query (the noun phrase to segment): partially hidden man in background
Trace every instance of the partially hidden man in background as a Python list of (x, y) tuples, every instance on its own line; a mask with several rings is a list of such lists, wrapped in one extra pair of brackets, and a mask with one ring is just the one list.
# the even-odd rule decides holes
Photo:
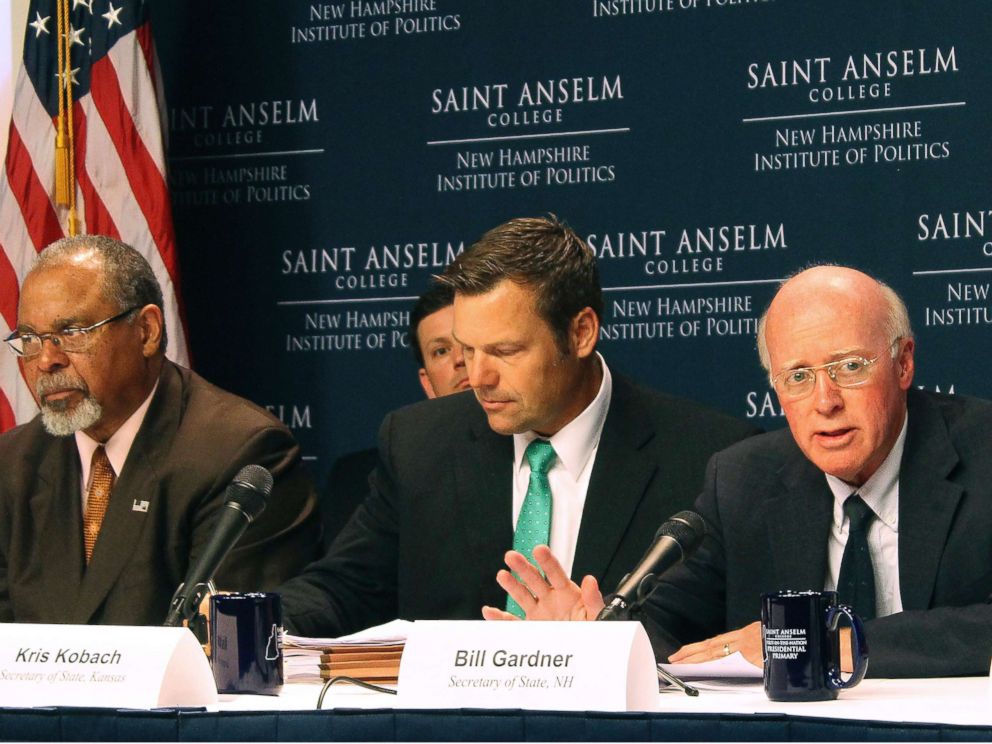
[(259, 464), (271, 470), (276, 484), (266, 508), (222, 566), (217, 581), (232, 589), (268, 589), (300, 570), (318, 549), (319, 529), (312, 486), (299, 465), (298, 446), (285, 426), (257, 406), (212, 386), (197, 375), (167, 360), (161, 290), (148, 263), (133, 248), (105, 236), (84, 236), (60, 240), (44, 250), (23, 283), (19, 300), (17, 329), (5, 342), (19, 355), (23, 373), (42, 411), (35, 419), (0, 436), (0, 621), (129, 624), (160, 624), (167, 613), (170, 597), (209, 538), (228, 483), (245, 464)]
[(470, 389), (462, 348), (452, 337), (454, 318), (454, 290), (450, 285), (435, 280), (420, 296), (412, 309), (410, 319), (410, 339), (411, 347), (418, 365), (418, 375), (421, 386), (427, 398), (436, 398)]
[[(696, 663), (740, 651), (749, 661), (761, 665), (760, 593), (779, 590), (834, 589), (866, 619), (870, 676), (910, 677), (988, 674), (992, 644), (992, 402), (913, 390), (915, 344), (904, 302), (888, 287), (860, 272), (834, 265), (809, 269), (784, 282), (759, 325), (758, 350), (790, 427), (744, 441), (712, 457), (696, 508), (707, 523), (708, 533), (695, 556), (668, 572), (648, 602), (644, 619), (659, 658)], [(534, 598), (504, 570), (498, 580), (527, 608), (528, 616), (589, 619), (603, 604), (592, 577), (578, 587), (563, 573), (546, 547), (538, 549), (538, 560), (548, 573), (549, 585), (524, 565), (520, 577), (536, 593)], [(850, 672), (850, 643), (843, 633), (844, 667)], [(514, 569), (525, 562), (511, 553), (506, 562)], [(509, 618), (491, 609), (489, 618)]]
[[(430, 399), (469, 390), (462, 349), (452, 338), (454, 292), (451, 287), (433, 279), (427, 289), (419, 296), (410, 313), (409, 330), (410, 345), (418, 367), (418, 379), (426, 397)], [(371, 448), (344, 454), (333, 462), (321, 500), (320, 511), (323, 527), (324, 544), (329, 546), (370, 490), (368, 478), (377, 461), (377, 449)]]
[(441, 279), (455, 290), (453, 337), (462, 350), (473, 395), (450, 395), (400, 409), (386, 417), (379, 432), (379, 461), (371, 478), (371, 491), (324, 558), (280, 588), (289, 627), (306, 635), (337, 635), (394, 619), (474, 619), (486, 604), (506, 606), (507, 598), (492, 578), (506, 550), (550, 542), (574, 575), (593, 574), (608, 583), (617, 581), (637, 559), (663, 519), (688, 505), (701, 483), (705, 461), (715, 451), (754, 432), (748, 425), (690, 402), (643, 389), (610, 370), (596, 350), (603, 302), (594, 255), (576, 233), (553, 218), (514, 219), (491, 230), (452, 264)]

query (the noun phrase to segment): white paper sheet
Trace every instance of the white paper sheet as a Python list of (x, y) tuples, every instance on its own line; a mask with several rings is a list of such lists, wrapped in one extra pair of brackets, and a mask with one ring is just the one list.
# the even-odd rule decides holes
[(405, 643), (412, 625), (411, 621), (397, 619), (381, 625), (372, 627), (352, 634), (334, 638), (313, 638), (288, 634), (283, 635), (283, 648), (318, 648), (337, 647), (353, 645), (392, 645)]
[(664, 670), (684, 680), (726, 679), (728, 678), (761, 680), (763, 673), (762, 668), (754, 665), (747, 661), (739, 651), (728, 656), (704, 663), (689, 664), (685, 663), (675, 664), (659, 664)]

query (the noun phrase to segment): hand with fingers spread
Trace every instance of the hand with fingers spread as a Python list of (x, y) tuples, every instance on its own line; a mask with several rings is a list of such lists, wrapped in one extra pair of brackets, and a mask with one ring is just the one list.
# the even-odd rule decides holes
[(700, 642), (685, 645), (669, 657), (669, 663), (700, 663), (725, 657), (739, 651), (747, 661), (757, 666), (762, 666), (762, 647), (760, 623), (756, 621), (742, 628), (715, 636)]
[[(523, 609), (528, 620), (594, 620), (604, 605), (595, 577), (585, 576), (580, 587), (568, 577), (561, 565), (547, 546), (540, 545), (534, 548), (533, 554), (540, 571), (519, 552), (509, 550), (505, 557), (506, 564), (516, 575), (506, 570), (499, 571), (496, 578), (497, 582)], [(482, 608), (483, 617), (488, 620), (518, 620), (516, 616), (497, 608), (487, 606)]]

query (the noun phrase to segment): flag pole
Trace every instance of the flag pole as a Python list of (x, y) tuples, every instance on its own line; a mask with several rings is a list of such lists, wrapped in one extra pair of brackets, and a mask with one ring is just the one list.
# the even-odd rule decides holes
[(69, 11), (69, 0), (57, 0), (58, 25), (57, 42), (59, 76), (58, 95), (59, 111), (56, 138), (56, 153), (55, 200), (57, 204), (68, 207), (68, 233), (71, 237), (77, 234), (78, 226), (75, 204), (75, 163), (71, 50)]
[(68, 150), (66, 140), (65, 81), (66, 55), (64, 46), (66, 18), (62, 11), (67, 9), (67, 0), (58, 0), (56, 5), (57, 27), (57, 78), (58, 108), (57, 127), (55, 147), (55, 201), (57, 205), (68, 205), (69, 184), (68, 179), (69, 171)]

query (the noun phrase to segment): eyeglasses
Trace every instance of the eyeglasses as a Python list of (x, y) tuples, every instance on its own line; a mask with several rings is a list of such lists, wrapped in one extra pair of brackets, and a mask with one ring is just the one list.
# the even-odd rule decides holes
[[(772, 382), (780, 396), (793, 399), (805, 397), (814, 390), (817, 371), (824, 370), (833, 382), (838, 386), (844, 388), (858, 387), (868, 381), (871, 368), (882, 355), (879, 354), (870, 359), (859, 356), (852, 356), (821, 365), (795, 368), (783, 371), (772, 378)], [(901, 340), (897, 338), (888, 347), (890, 351)]]
[(14, 353), (24, 358), (33, 358), (42, 352), (44, 341), (49, 340), (55, 346), (64, 352), (75, 353), (85, 352), (91, 345), (95, 337), (93, 332), (104, 326), (124, 318), (140, 309), (140, 306), (135, 306), (115, 315), (88, 326), (84, 327), (69, 326), (59, 331), (38, 334), (29, 332), (25, 333), (15, 331), (3, 340)]

